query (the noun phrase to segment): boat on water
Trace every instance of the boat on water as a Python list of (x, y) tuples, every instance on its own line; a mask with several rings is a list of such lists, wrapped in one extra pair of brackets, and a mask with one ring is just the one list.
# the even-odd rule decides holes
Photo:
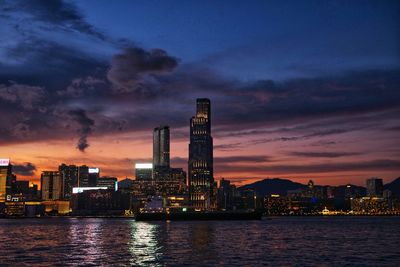
[(262, 216), (262, 212), (250, 211), (252, 212), (244, 211), (209, 211), (205, 212), (193, 211), (189, 211), (183, 212), (140, 212), (136, 214), (135, 221), (177, 221), (200, 220), (261, 220)]

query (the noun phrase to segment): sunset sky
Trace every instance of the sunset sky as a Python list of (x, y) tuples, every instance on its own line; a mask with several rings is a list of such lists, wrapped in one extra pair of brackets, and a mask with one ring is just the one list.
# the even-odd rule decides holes
[(103, 175), (134, 178), (134, 162), (152, 161), (152, 128), (169, 124), (171, 131), (171, 166), (187, 168), (190, 117), (194, 115), (196, 97), (210, 98), (212, 105), (212, 133), (214, 140), (214, 172), (217, 180), (224, 177), (240, 185), (269, 177), (289, 178), (303, 183), (312, 178), (317, 184), (334, 185), (349, 183), (363, 185), (368, 177), (380, 177), (389, 182), (400, 175), (400, 1), (107, 1), (103, 0), (75, 1), (30, 1), (0, 0), (0, 158), (10, 158), (18, 178), (39, 181), (41, 170), (56, 170), (60, 163), (87, 165), (100, 168)]

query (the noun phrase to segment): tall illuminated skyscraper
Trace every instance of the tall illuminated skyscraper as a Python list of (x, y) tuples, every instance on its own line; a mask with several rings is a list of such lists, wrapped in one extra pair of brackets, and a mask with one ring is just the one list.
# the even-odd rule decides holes
[(12, 171), (12, 166), (9, 159), (0, 159), (0, 202), (5, 202), (7, 194), (10, 194), (11, 189)]
[(63, 188), (62, 177), (62, 173), (58, 171), (43, 171), (41, 177), (41, 196), (42, 200), (59, 200), (63, 198)]
[(195, 209), (206, 210), (210, 209), (213, 203), (213, 187), (214, 183), (213, 170), (213, 140), (211, 134), (211, 104), (209, 99), (197, 99), (197, 111), (195, 116), (190, 119), (190, 133), (189, 156), (188, 168), (189, 176), (189, 191), (191, 204)]
[(67, 165), (63, 163), (59, 167), (59, 171), (61, 174), (63, 178), (63, 197), (66, 199), (71, 199), (72, 193), (72, 188), (78, 186), (78, 167), (74, 165)]
[(169, 168), (170, 166), (170, 135), (169, 128), (168, 126), (164, 126), (162, 127), (158, 127), (154, 129), (153, 134), (153, 167), (156, 168)]

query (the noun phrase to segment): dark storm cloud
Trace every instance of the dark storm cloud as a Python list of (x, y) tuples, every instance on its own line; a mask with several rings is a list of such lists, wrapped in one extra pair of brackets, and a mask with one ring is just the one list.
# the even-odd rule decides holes
[(77, 150), (78, 149), (82, 152), (86, 151), (85, 150), (89, 145), (87, 139), (88, 135), (92, 133), (92, 126), (93, 128), (95, 122), (87, 116), (86, 111), (82, 109), (77, 109), (79, 110), (73, 110), (69, 111), (69, 114), (80, 126), (79, 132), (80, 136), (77, 146)]
[[(353, 117), (350, 121), (341, 126), (344, 128), (323, 129), (337, 124), (331, 121), (323, 123), (317, 123), (305, 124), (298, 126), (287, 128), (289, 127), (280, 128), (269, 130), (253, 130), (247, 131), (225, 132), (217, 133), (217, 136), (226, 137), (224, 136), (241, 137), (246, 137), (250, 136), (254, 138), (249, 140), (245, 139), (241, 142), (236, 142), (217, 145), (213, 147), (218, 150), (225, 151), (241, 150), (251, 145), (258, 145), (267, 143), (282, 142), (292, 142), (304, 140), (308, 140), (312, 138), (319, 138), (329, 136), (335, 136), (340, 134), (349, 133), (354, 131), (358, 131), (370, 128), (374, 126), (377, 126), (376, 123), (363, 123), (354, 118)], [(260, 135), (279, 134), (295, 133), (297, 131), (309, 132), (307, 134), (292, 136), (288, 136), (269, 138), (259, 138)], [(331, 141), (329, 142), (324, 142), (318, 144), (321, 146), (332, 145), (336, 143)]]
[(17, 105), (24, 109), (31, 110), (36, 107), (39, 102), (44, 98), (45, 91), (43, 87), (24, 85), (15, 83), (11, 81), (8, 86), (4, 84), (0, 84), (0, 101), (12, 103), (13, 105)]
[(5, 0), (5, 2), (2, 10), (10, 12), (23, 12), (33, 16), (35, 20), (45, 22), (51, 25), (60, 27), (66, 30), (70, 29), (85, 33), (101, 39), (105, 39), (105, 35), (85, 21), (83, 14), (81, 14), (74, 4), (61, 0), (29, 0), (23, 1)]
[[(339, 116), (349, 117), (370, 112), (376, 112), (398, 108), (398, 102), (400, 98), (400, 91), (396, 89), (400, 81), (400, 70), (393, 71), (372, 71), (346, 73), (339, 76), (292, 80), (286, 82), (276, 83), (270, 81), (254, 83), (236, 90), (225, 92), (231, 99), (215, 109), (218, 114), (214, 117), (222, 124), (230, 124), (234, 121), (259, 123), (268, 121), (270, 126), (284, 121), (291, 122)], [(221, 102), (225, 100), (222, 97)]]
[(36, 37), (32, 37), (28, 42), (22, 42), (16, 46), (7, 49), (7, 55), (15, 60), (22, 61), (18, 64), (4, 65), (0, 63), (0, 81), (14, 80), (23, 83), (33, 84), (46, 86), (46, 90), (57, 90), (61, 87), (66, 87), (73, 79), (84, 76), (96, 73), (100, 70), (105, 70), (107, 66), (107, 61), (88, 54), (75, 48), (66, 46), (52, 41), (36, 39)]
[(13, 164), (13, 172), (18, 175), (25, 176), (30, 176), (34, 175), (34, 173), (37, 169), (35, 165), (29, 162), (25, 162), (25, 163), (18, 164)]
[(163, 50), (157, 49), (146, 51), (144, 49), (136, 47), (131, 47), (126, 49), (121, 53), (113, 56), (111, 62), (111, 67), (107, 74), (108, 79), (113, 83), (117, 90), (128, 91), (133, 91), (138, 89), (138, 85), (143, 85), (151, 74), (159, 74), (172, 71), (178, 64), (177, 59), (170, 56)]

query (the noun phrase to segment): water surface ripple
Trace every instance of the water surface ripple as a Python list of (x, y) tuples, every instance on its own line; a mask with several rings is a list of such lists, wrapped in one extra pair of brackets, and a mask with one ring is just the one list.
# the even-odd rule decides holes
[(87, 219), (65, 218), (39, 219), (0, 219), (0, 265), (53, 266), (77, 265), (162, 266), (264, 266), (268, 265), (281, 266), (400, 266), (400, 217), (285, 217), (259, 221), (205, 221), (169, 222), (138, 222), (126, 219)]

